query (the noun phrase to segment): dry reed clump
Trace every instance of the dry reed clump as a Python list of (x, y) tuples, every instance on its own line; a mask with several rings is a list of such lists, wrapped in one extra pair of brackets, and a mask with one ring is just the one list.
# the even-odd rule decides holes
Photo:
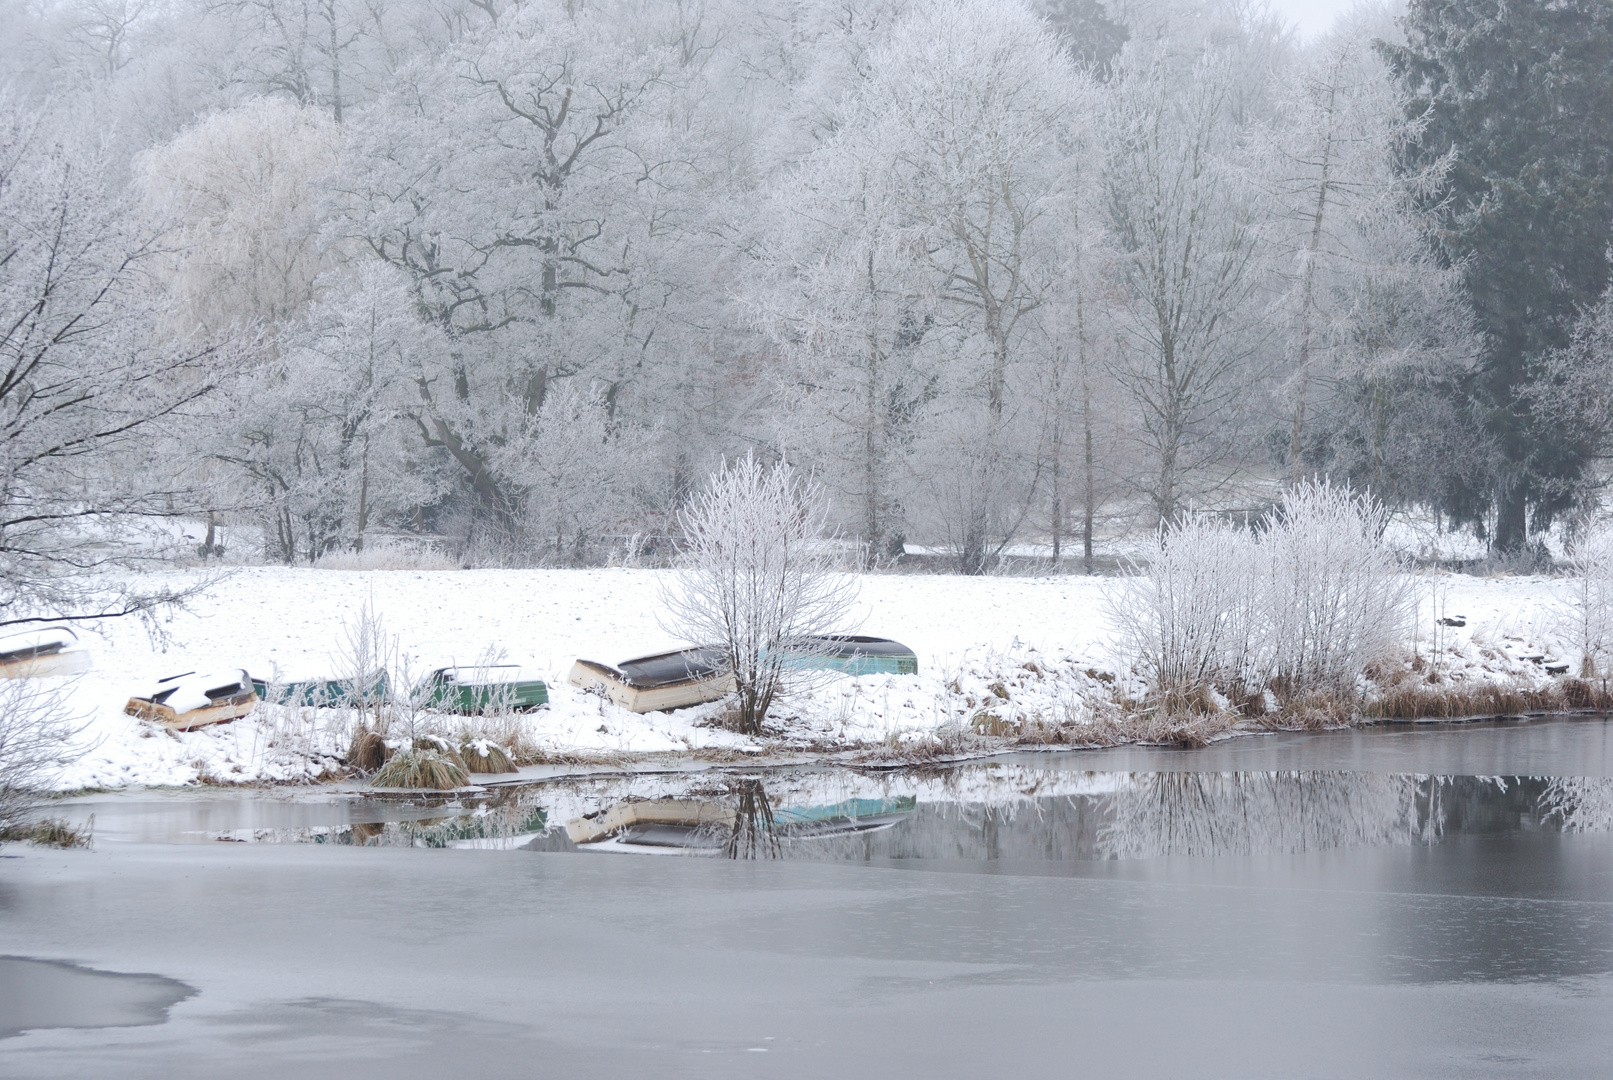
[(1187, 748), (1204, 747), (1215, 737), (1232, 729), (1241, 718), (1224, 712), (1208, 712), (1189, 714), (1174, 714), (1156, 710), (1128, 713), (1107, 732), (1114, 743), (1130, 742)]
[(350, 767), (363, 772), (373, 772), (385, 765), (392, 752), (386, 745), (384, 738), (379, 732), (361, 726), (355, 733), (347, 755), (347, 763)]
[(1488, 683), (1472, 685), (1424, 685), (1392, 687), (1367, 703), (1362, 712), (1363, 717), (1378, 719), (1449, 719), (1579, 710), (1613, 710), (1613, 696), (1598, 684), (1570, 677), (1540, 688), (1520, 684)]
[(1040, 715), (1010, 719), (988, 710), (979, 710), (968, 719), (968, 730), (981, 737), (1008, 739), (1016, 745), (1029, 746), (1063, 746), (1075, 742), (1081, 729), (1079, 725), (1051, 721)]
[(469, 774), (500, 774), (517, 772), (517, 767), (503, 748), (486, 739), (466, 739), (460, 746), (458, 755)]
[(504, 755), (509, 767), (489, 771), (505, 772), (514, 771), (518, 766), (550, 763), (556, 760), (552, 751), (542, 745), (534, 738), (532, 727), (524, 713), (507, 708), (500, 710), (493, 710), (483, 715), (463, 718), (452, 730), (450, 741), (460, 748), (461, 756), (471, 765), (469, 757), (463, 749), (465, 745), (487, 743), (494, 751)]
[(419, 740), (411, 747), (394, 753), (371, 780), (371, 787), (410, 789), (452, 790), (468, 785), (468, 774), (464, 763), (456, 754), (441, 747), (433, 740)]
[(93, 816), (89, 823), (82, 827), (74, 826), (62, 819), (52, 818), (24, 825), (15, 825), (0, 831), (0, 842), (24, 842), (37, 846), (66, 849), (91, 847), (93, 840)]

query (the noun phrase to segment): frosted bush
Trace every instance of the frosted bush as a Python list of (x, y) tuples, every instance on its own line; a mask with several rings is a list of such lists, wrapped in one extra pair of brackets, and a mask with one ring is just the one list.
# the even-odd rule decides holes
[(1348, 696), (1362, 671), (1393, 656), (1401, 648), (1411, 624), (1414, 598), (1397, 556), (1381, 542), (1387, 514), (1373, 498), (1323, 483), (1298, 485), (1285, 496), (1280, 517), (1262, 537), (1270, 572), (1269, 603), (1265, 621), (1267, 683), (1286, 697), (1317, 693)]
[(1242, 685), (1258, 675), (1259, 616), (1267, 605), (1263, 593), (1269, 583), (1263, 565), (1264, 554), (1254, 535), (1215, 518), (1195, 514), (1155, 533), (1138, 572), (1129, 580), (1112, 611), (1125, 647), (1155, 689), (1177, 706), (1205, 688)]
[(57, 679), (0, 679), (0, 831), (15, 825), (41, 801), (61, 770), (84, 752), (75, 743), (84, 726), (84, 720), (67, 713), (67, 683)]
[(1381, 541), (1385, 512), (1369, 497), (1325, 484), (1302, 484), (1290, 490), (1267, 528), (1251, 530), (1205, 515), (1188, 516), (1159, 531), (1113, 607), (1122, 646), (1167, 711), (1205, 703), (1210, 690), (1246, 702), (1268, 691), (1289, 700), (1315, 695), (1349, 698), (1364, 670), (1391, 657), (1403, 646), (1413, 613), (1413, 595), (1396, 556)]
[(1576, 541), (1570, 552), (1570, 562), (1576, 575), (1573, 603), (1574, 634), (1581, 651), (1581, 676), (1590, 678), (1607, 672), (1609, 660), (1613, 657), (1613, 530), (1603, 528)]

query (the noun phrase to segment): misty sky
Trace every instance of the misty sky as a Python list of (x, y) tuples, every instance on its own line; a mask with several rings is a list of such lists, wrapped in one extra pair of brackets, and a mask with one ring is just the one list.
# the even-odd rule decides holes
[(1302, 35), (1308, 38), (1328, 29), (1337, 15), (1351, 7), (1355, 0), (1272, 0), (1272, 6), (1288, 20), (1296, 24)]

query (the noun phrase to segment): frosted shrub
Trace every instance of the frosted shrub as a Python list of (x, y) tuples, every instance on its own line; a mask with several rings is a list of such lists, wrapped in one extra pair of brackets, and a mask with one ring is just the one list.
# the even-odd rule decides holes
[(1590, 678), (1607, 673), (1609, 660), (1613, 657), (1613, 531), (1602, 529), (1577, 540), (1570, 552), (1570, 562), (1576, 575), (1573, 603), (1574, 634), (1582, 654), (1581, 677)]
[(66, 686), (56, 679), (0, 679), (0, 832), (15, 825), (40, 802), (61, 769), (78, 757), (82, 751), (73, 744), (83, 729), (83, 720), (67, 713)]
[(1370, 498), (1324, 484), (1302, 484), (1289, 491), (1269, 528), (1250, 531), (1204, 515), (1187, 516), (1160, 530), (1113, 611), (1124, 646), (1166, 711), (1190, 710), (1205, 703), (1209, 690), (1246, 702), (1269, 691), (1288, 701), (1318, 695), (1347, 700), (1364, 670), (1393, 656), (1404, 642), (1413, 614), (1413, 597), (1396, 556), (1380, 542), (1385, 512)]
[(1130, 580), (1113, 612), (1124, 643), (1167, 709), (1187, 708), (1208, 689), (1242, 686), (1258, 673), (1259, 622), (1267, 581), (1260, 546), (1253, 534), (1217, 519), (1195, 514), (1157, 532), (1137, 573)]
[(1266, 682), (1284, 698), (1320, 694), (1348, 697), (1359, 675), (1371, 665), (1389, 659), (1402, 647), (1413, 618), (1413, 597), (1397, 556), (1381, 543), (1386, 511), (1368, 495), (1357, 495), (1344, 488), (1315, 483), (1298, 485), (1285, 496), (1279, 518), (1262, 538), (1271, 577), (1264, 631), (1267, 643)]
[(803, 638), (840, 632), (855, 594), (855, 584), (840, 571), (838, 550), (820, 541), (828, 517), (822, 488), (810, 479), (798, 478), (786, 462), (768, 468), (749, 456), (721, 468), (679, 518), (686, 541), (683, 566), (663, 594), (668, 628), (693, 643), (716, 645), (736, 686), (736, 728), (744, 734), (758, 734), (772, 704), (790, 680), (804, 678), (800, 666), (790, 660), (804, 651)]

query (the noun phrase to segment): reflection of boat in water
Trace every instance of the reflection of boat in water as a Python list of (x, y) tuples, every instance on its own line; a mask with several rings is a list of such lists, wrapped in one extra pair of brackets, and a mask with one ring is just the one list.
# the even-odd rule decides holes
[(740, 808), (712, 800), (668, 799), (626, 801), (567, 823), (567, 832), (572, 842), (580, 847), (601, 850), (680, 852), (716, 852), (730, 848), (733, 836), (751, 827), (767, 832), (771, 839), (784, 842), (838, 837), (882, 831), (910, 817), (916, 809), (916, 799), (908, 796), (890, 799), (854, 799), (832, 804), (748, 814), (742, 799)]

